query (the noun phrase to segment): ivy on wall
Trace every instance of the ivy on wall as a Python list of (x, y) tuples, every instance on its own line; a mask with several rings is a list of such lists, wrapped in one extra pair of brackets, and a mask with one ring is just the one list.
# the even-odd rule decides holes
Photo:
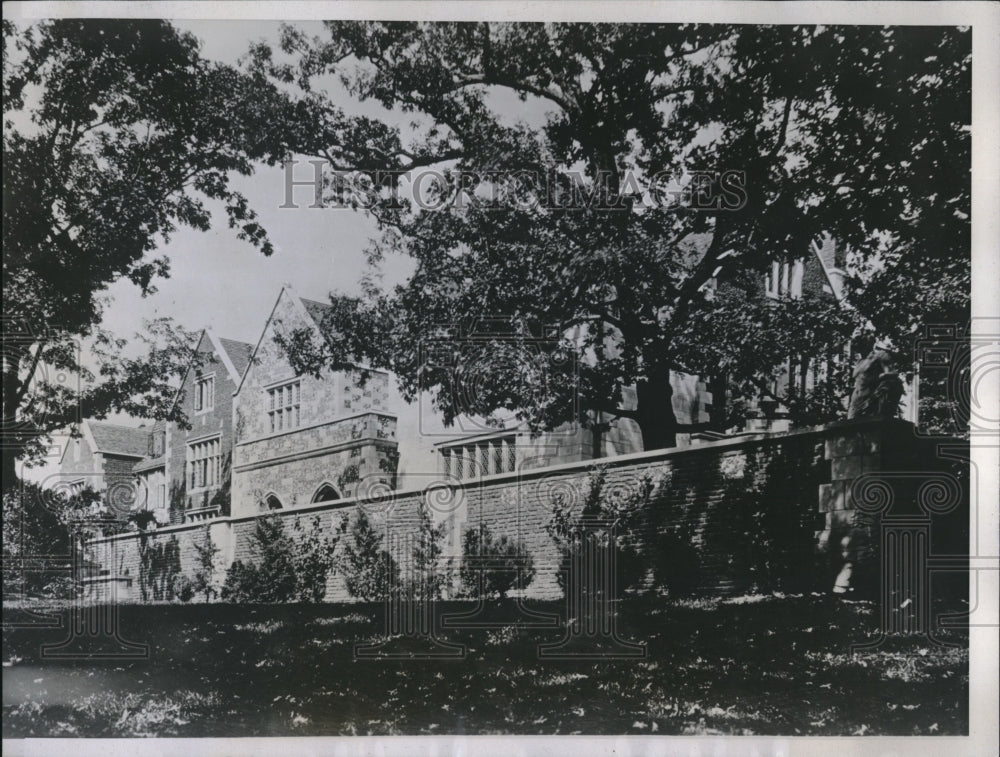
[(179, 542), (176, 536), (172, 535), (166, 540), (151, 538), (149, 534), (141, 531), (139, 539), (139, 551), (140, 563), (139, 582), (140, 594), (143, 601), (168, 600), (173, 599), (175, 586), (181, 574), (181, 566)]

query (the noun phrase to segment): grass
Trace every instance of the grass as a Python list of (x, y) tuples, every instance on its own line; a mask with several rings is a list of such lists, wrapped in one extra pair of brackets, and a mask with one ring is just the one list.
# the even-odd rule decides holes
[[(120, 608), (121, 638), (150, 645), (148, 659), (42, 659), (39, 645), (61, 641), (67, 632), (59, 628), (8, 628), (3, 639), (3, 736), (236, 736), (467, 733), (570, 734), (574, 733), (852, 735), (966, 734), (968, 727), (968, 657), (965, 634), (952, 630), (946, 637), (958, 647), (939, 647), (921, 637), (891, 638), (876, 651), (851, 655), (850, 645), (874, 639), (872, 604), (812, 596), (723, 601), (624, 603), (617, 622), (622, 638), (647, 644), (644, 659), (540, 660), (536, 647), (561, 639), (562, 628), (527, 628), (512, 602), (491, 609), (490, 618), (505, 614), (510, 622), (502, 627), (441, 632), (441, 639), (467, 645), (464, 659), (357, 659), (355, 643), (379, 641), (384, 620), (381, 605), (303, 605), (242, 607), (226, 605), (130, 606)], [(537, 603), (530, 609), (560, 614), (562, 603)], [(4, 607), (4, 623), (24, 620), (16, 609)], [(443, 611), (468, 610), (468, 606), (448, 602)], [(50, 612), (65, 615), (69, 611), (54, 605)], [(105, 652), (116, 645), (105, 639)]]

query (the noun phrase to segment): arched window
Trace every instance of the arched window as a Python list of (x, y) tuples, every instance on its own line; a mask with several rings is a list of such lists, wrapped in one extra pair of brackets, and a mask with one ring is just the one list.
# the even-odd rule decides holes
[(340, 499), (340, 495), (332, 485), (328, 483), (323, 483), (316, 491), (312, 498), (311, 502), (314, 503)]
[(276, 495), (271, 494), (266, 497), (265, 502), (266, 506), (268, 510), (277, 510), (282, 509), (282, 504)]

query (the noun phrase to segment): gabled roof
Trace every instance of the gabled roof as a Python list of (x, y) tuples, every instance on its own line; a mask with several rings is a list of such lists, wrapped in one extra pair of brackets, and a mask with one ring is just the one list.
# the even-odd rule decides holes
[(234, 383), (238, 383), (249, 363), (254, 349), (254, 345), (240, 341), (222, 338), (218, 338), (217, 342), (222, 351), (224, 351), (235, 369), (236, 374), (233, 378)]
[(304, 298), (299, 298), (308, 315), (315, 321), (317, 325), (320, 325), (324, 316), (332, 310), (330, 304)]
[(95, 452), (142, 458), (146, 456), (148, 447), (149, 428), (134, 428), (108, 423), (88, 420), (83, 422), (90, 431), (89, 438), (93, 440)]
[(150, 458), (144, 459), (138, 462), (133, 466), (132, 471), (136, 473), (152, 470), (165, 467), (165, 455), (154, 458)]

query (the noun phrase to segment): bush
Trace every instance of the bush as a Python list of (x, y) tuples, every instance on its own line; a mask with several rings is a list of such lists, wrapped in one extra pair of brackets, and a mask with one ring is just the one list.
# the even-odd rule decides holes
[(386, 598), (399, 584), (399, 566), (383, 546), (384, 537), (373, 525), (364, 509), (359, 508), (350, 522), (345, 518), (340, 527), (341, 539), (346, 534), (342, 551), (337, 564), (344, 577), (348, 592), (354, 597), (369, 601)]
[(212, 597), (218, 593), (215, 588), (212, 581), (214, 573), (216, 557), (221, 550), (212, 543), (209, 527), (205, 526), (202, 543), (194, 543), (197, 567), (193, 580), (194, 593), (203, 594), (206, 603), (210, 601)]
[(276, 514), (257, 518), (256, 528), (250, 540), (251, 552), (260, 556), (259, 561), (255, 563), (234, 562), (228, 572), (220, 597), (226, 601), (253, 603), (272, 603), (289, 601), (295, 597), (297, 582), (292, 556), (293, 544), (284, 530), (282, 518)]
[(325, 596), (328, 576), (335, 566), (334, 556), (338, 539), (334, 536), (324, 536), (319, 516), (314, 516), (308, 531), (296, 517), (294, 528), (297, 535), (294, 541), (293, 563), (296, 580), (295, 598), (301, 602), (321, 602)]
[[(337, 541), (335, 537), (325, 537), (318, 517), (313, 518), (312, 525), (307, 531), (297, 518), (293, 527), (297, 535), (294, 539), (286, 534), (281, 515), (273, 514), (259, 518), (251, 542), (251, 551), (261, 557), (256, 563), (234, 562), (227, 573), (220, 595), (223, 600), (242, 603), (317, 602), (325, 597), (327, 577), (334, 564), (333, 555)], [(207, 570), (211, 563), (206, 552), (202, 570)]]
[(176, 575), (171, 583), (171, 594), (182, 602), (188, 602), (195, 596), (195, 584), (191, 579), (184, 575)]
[(531, 583), (535, 574), (533, 558), (520, 541), (516, 542), (503, 535), (495, 537), (486, 525), (482, 524), (479, 528), (470, 528), (464, 533), (462, 561), (459, 572), (462, 583), (468, 593), (474, 596), (504, 598), (511, 589), (524, 589)]
[[(581, 508), (575, 502), (562, 499), (553, 503), (551, 517), (545, 528), (561, 553), (561, 569), (557, 574), (557, 582), (565, 592), (570, 565), (577, 559), (586, 539), (600, 538), (588, 527), (587, 523), (600, 523), (602, 529), (607, 528), (614, 532), (615, 564), (615, 578), (613, 591), (618, 598), (628, 590), (638, 590), (643, 588), (648, 570), (647, 561), (641, 551), (638, 533), (642, 514), (647, 510), (655, 488), (649, 476), (642, 477), (633, 491), (629, 491), (622, 497), (605, 491), (605, 469), (598, 467), (590, 475)], [(589, 579), (591, 572), (585, 569), (581, 589), (585, 593), (591, 590)], [(602, 587), (594, 586), (593, 590), (602, 591)]]

